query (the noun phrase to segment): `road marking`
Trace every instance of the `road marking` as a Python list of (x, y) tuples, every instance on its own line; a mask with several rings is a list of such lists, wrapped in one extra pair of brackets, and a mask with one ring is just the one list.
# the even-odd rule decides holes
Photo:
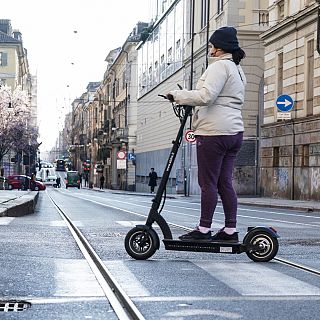
[[(285, 221), (269, 218), (242, 215), (238, 214), (237, 217), (240, 218), (245, 218), (266, 221), (270, 221), (270, 222), (283, 224), (284, 226), (288, 227), (288, 223), (292, 226), (294, 225), (299, 226), (303, 226), (314, 227), (318, 228), (317, 224), (302, 223), (289, 221)], [(144, 217), (146, 217), (146, 214), (140, 214), (136, 212), (119, 207), (108, 204), (109, 203), (104, 203), (82, 197), (79, 197), (73, 194), (68, 194), (71, 196), (80, 199), (88, 201), (108, 207), (119, 210), (136, 215)], [(188, 214), (175, 211), (163, 210), (163, 212), (172, 213), (176, 215), (182, 216), (193, 217), (196, 219), (199, 217), (196, 215)], [(107, 201), (111, 201), (112, 203), (116, 202), (120, 202), (120, 203), (133, 205), (145, 208), (147, 208), (146, 206), (135, 204), (117, 200), (116, 200), (111, 199)], [(219, 215), (224, 215), (224, 213), (222, 212), (215, 211), (215, 216)], [(107, 200), (107, 199), (95, 196), (91, 196), (102, 200)], [(268, 213), (268, 211), (257, 211), (259, 212), (263, 212)], [(213, 218), (217, 220), (216, 217)]]
[(128, 227), (133, 227), (137, 225), (141, 225), (145, 224), (145, 220), (141, 221), (117, 221), (115, 222), (121, 225), (121, 226)]
[[(67, 226), (64, 220), (56, 220), (54, 221), (50, 221), (50, 226), (57, 227), (67, 227)], [(77, 226), (78, 227), (84, 227), (83, 222), (79, 221), (73, 221), (73, 224)]]
[(109, 270), (110, 270), (111, 274), (116, 275), (118, 282), (128, 296), (133, 297), (145, 297), (150, 296), (150, 292), (145, 288), (125, 264), (125, 261), (104, 261), (104, 263)]
[(195, 264), (220, 281), (224, 283), (229, 287), (235, 290), (240, 294), (246, 296), (254, 295), (255, 296), (304, 296), (320, 296), (320, 288), (309, 284), (303, 281), (294, 278), (260, 264), (255, 263), (227, 262), (222, 263), (220, 262), (200, 261)]
[(242, 315), (238, 313), (229, 312), (221, 310), (207, 309), (182, 309), (184, 310), (180, 310), (172, 311), (168, 312), (163, 315), (165, 317), (174, 317), (180, 319), (183, 317), (197, 316), (198, 317), (203, 315), (206, 316), (210, 316), (221, 317), (225, 319), (238, 319), (242, 318)]
[(86, 260), (57, 259), (53, 262), (55, 262), (54, 273), (55, 285), (55, 289), (54, 296), (63, 297), (97, 297), (104, 296), (102, 289), (97, 281), (95, 276), (91, 270)]
[(306, 301), (304, 300), (313, 301), (320, 301), (320, 296), (273, 296), (265, 296), (261, 295), (259, 296), (208, 296), (204, 297), (198, 296), (161, 296), (139, 297), (134, 299), (135, 301), (142, 302), (182, 302), (187, 303), (197, 301), (228, 301)]
[(15, 218), (13, 217), (1, 217), (0, 220), (0, 225), (7, 225), (11, 223)]

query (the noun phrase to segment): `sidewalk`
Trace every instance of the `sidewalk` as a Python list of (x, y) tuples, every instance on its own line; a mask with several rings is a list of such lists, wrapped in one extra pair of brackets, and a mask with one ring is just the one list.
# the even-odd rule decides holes
[(0, 218), (5, 216), (10, 217), (15, 217), (33, 213), (37, 202), (39, 193), (34, 191), (28, 191), (0, 190)]
[[(320, 201), (307, 201), (297, 200), (279, 199), (267, 198), (256, 196), (238, 196), (238, 203), (242, 205), (255, 206), (277, 208), (286, 209), (290, 209), (308, 212), (320, 212)], [(155, 194), (128, 191), (116, 190), (105, 189), (101, 190), (95, 186), (91, 189), (84, 187), (87, 189), (100, 192), (121, 193), (132, 195), (155, 197)], [(200, 195), (193, 195), (186, 197), (181, 194), (167, 194), (167, 198), (175, 199), (176, 198), (186, 198), (193, 199), (200, 202)]]

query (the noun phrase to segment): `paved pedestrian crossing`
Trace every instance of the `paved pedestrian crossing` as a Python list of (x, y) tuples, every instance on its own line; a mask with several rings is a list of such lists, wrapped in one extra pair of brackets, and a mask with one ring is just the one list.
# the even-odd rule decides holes
[(261, 295), (266, 296), (283, 296), (287, 295), (292, 296), (304, 296), (313, 295), (320, 296), (320, 288), (292, 277), (268, 267), (264, 264), (259, 264), (250, 262), (246, 263), (240, 262), (215, 262), (202, 261), (194, 263), (199, 267), (231, 288), (235, 290), (240, 294), (244, 296), (257, 296)]
[[(204, 276), (208, 274), (213, 278), (239, 293), (240, 296), (247, 297), (285, 297), (298, 297), (305, 296), (320, 297), (320, 288), (315, 285), (303, 281), (279, 271), (277, 271), (265, 264), (260, 263), (232, 261), (221, 261), (204, 260), (200, 261), (192, 261), (186, 262), (186, 267), (189, 262), (189, 267), (196, 266), (204, 271), (203, 274)], [(142, 282), (138, 281), (136, 277), (130, 270), (128, 261), (122, 261), (106, 261), (104, 262), (111, 273), (115, 275), (116, 279), (129, 296), (134, 297), (150, 297), (150, 293), (148, 289)], [(146, 279), (149, 279), (152, 272), (152, 267), (153, 263), (150, 260), (150, 269), (144, 263), (142, 272), (146, 274)], [(133, 263), (140, 263), (134, 261)]]

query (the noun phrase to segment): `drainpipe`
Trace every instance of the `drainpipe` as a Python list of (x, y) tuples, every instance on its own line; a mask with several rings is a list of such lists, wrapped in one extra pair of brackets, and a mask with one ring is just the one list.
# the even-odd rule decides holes
[[(194, 28), (195, 8), (195, 0), (192, 0), (191, 7), (191, 46), (190, 67), (190, 80), (189, 89), (192, 90), (193, 86), (193, 82), (194, 62)], [(191, 144), (187, 142), (188, 157), (189, 155), (188, 164), (188, 171), (184, 180), (185, 184), (184, 188), (185, 194), (185, 196), (190, 196), (190, 182), (191, 162)], [(190, 114), (189, 119), (189, 126), (191, 129), (192, 118), (192, 114)]]
[(206, 68), (208, 65), (208, 58), (209, 44), (210, 28), (210, 0), (208, 0), (207, 3), (207, 19), (206, 36), (206, 41), (207, 39), (206, 44)]

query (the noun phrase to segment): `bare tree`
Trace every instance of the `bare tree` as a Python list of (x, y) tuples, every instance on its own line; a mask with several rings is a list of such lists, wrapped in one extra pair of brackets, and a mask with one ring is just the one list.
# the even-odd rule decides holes
[(0, 164), (2, 161), (4, 156), (11, 150), (17, 151), (20, 150), (24, 151), (33, 146), (37, 144), (37, 140), (38, 134), (37, 129), (28, 127), (27, 125), (30, 114), (29, 99), (26, 92), (22, 90), (18, 87), (12, 92), (10, 87), (6, 86), (0, 86)]

